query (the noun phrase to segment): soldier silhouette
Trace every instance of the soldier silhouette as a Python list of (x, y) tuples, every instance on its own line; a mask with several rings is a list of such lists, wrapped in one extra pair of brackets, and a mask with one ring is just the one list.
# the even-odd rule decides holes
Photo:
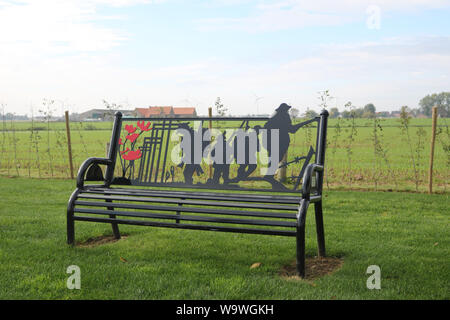
[[(190, 127), (187, 123), (183, 123), (179, 125), (179, 129), (183, 129), (188, 131), (190, 136), (190, 163), (182, 162), (177, 166), (181, 168), (184, 166), (183, 174), (186, 184), (191, 185), (193, 184), (193, 176), (195, 172), (198, 176), (202, 175), (204, 172), (200, 164), (194, 164), (194, 154), (195, 150), (194, 147), (194, 137), (195, 133), (194, 129)], [(210, 142), (202, 142), (202, 153), (206, 145)], [(200, 132), (203, 134), (206, 129), (199, 127)]]
[(292, 122), (288, 111), (292, 107), (285, 103), (283, 103), (274, 111), (276, 111), (275, 115), (268, 120), (264, 126), (265, 129), (269, 129), (268, 131), (267, 148), (268, 146), (269, 157), (271, 154), (271, 141), (270, 136), (271, 134), (270, 129), (278, 129), (279, 135), (279, 156), (278, 160), (281, 161), (286, 153), (288, 149), (290, 142), (290, 138), (289, 133), (294, 134), (305, 124), (301, 123), (292, 126)]
[[(249, 160), (252, 155), (256, 160), (257, 156), (257, 153), (260, 149), (258, 136), (261, 128), (261, 126), (257, 125), (251, 130), (254, 130), (256, 135), (256, 143), (255, 154), (250, 154), (250, 146), (249, 144), (250, 142), (248, 138), (245, 139), (246, 161), (244, 164), (240, 164), (237, 170), (237, 176), (229, 181), (233, 182), (238, 182), (242, 180), (246, 180), (257, 168), (257, 164), (249, 163), (250, 161)], [(247, 131), (251, 128), (247, 127), (246, 127), (246, 131)], [(236, 150), (235, 154), (235, 156), (237, 152)]]
[[(258, 138), (257, 151), (260, 152), (261, 147), (268, 151), (267, 152), (269, 157), (269, 168), (275, 166), (278, 168), (279, 163), (287, 152), (290, 144), (290, 135), (295, 133), (307, 123), (301, 123), (293, 125), (288, 111), (292, 107), (285, 103), (282, 103), (275, 111), (275, 113), (265, 124), (263, 128), (267, 130), (267, 135), (262, 137), (262, 147)], [(286, 189), (285, 186), (274, 178), (275, 172), (273, 171), (268, 172), (263, 178), (253, 177), (249, 177), (256, 169), (257, 165), (250, 164), (246, 163), (239, 166), (236, 177), (230, 180), (234, 182), (256, 180), (264, 180), (271, 183), (273, 189)], [(278, 130), (278, 158), (273, 159), (272, 144), (271, 138), (273, 133), (271, 132), (272, 128)], [(253, 128), (256, 132), (258, 137), (262, 128), (258, 125)], [(277, 164), (272, 164), (271, 161), (277, 161)], [(248, 150), (248, 145), (246, 145), (246, 149)]]
[(212, 178), (207, 181), (208, 184), (220, 184), (220, 178), (224, 179), (223, 180), (223, 184), (228, 184), (230, 181), (229, 174), (230, 164), (226, 160), (226, 156), (227, 152), (226, 151), (227, 147), (226, 130), (216, 138), (222, 140), (222, 144), (216, 144), (213, 148), (211, 152), (211, 156), (216, 156), (216, 152), (218, 147), (222, 146), (222, 151), (217, 153), (222, 154), (221, 164), (214, 161), (212, 165), (214, 172)]
[[(271, 141), (272, 129), (277, 129), (279, 134), (278, 157), (278, 165), (285, 155), (289, 147), (290, 142), (290, 138), (289, 134), (294, 134), (305, 124), (301, 123), (293, 125), (288, 111), (292, 107), (285, 103), (282, 103), (275, 111), (277, 112), (268, 120), (263, 128), (268, 130), (267, 135), (267, 139), (263, 142), (264, 146), (268, 153), (269, 159), (272, 159), (272, 148)], [(275, 172), (267, 174), (264, 178), (264, 180), (269, 181), (274, 188), (278, 188), (285, 189), (284, 185), (279, 182), (275, 180), (274, 176)], [(269, 163), (269, 168), (273, 165)]]

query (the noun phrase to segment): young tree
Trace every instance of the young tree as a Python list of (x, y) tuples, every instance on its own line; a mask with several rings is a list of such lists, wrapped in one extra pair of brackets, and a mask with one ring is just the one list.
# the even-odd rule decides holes
[(305, 117), (308, 118), (313, 118), (318, 116), (318, 113), (313, 110), (312, 110), (308, 108), (307, 109), (304, 114)]
[(337, 109), (339, 108), (334, 107), (330, 109), (330, 118), (338, 118), (340, 114), (339, 110)]
[(220, 97), (217, 97), (215, 104), (216, 112), (219, 117), (223, 117), (225, 116), (227, 111), (228, 111), (228, 108), (224, 106), (222, 102), (221, 101)]
[(299, 111), (297, 108), (291, 108), (289, 112), (291, 117), (291, 118), (295, 120), (299, 115), (300, 112)]
[(123, 107), (121, 104), (111, 103), (103, 99), (103, 104), (105, 105), (106, 109), (106, 110), (103, 115), (104, 120), (110, 120), (114, 118), (115, 112), (123, 108)]
[(363, 109), (363, 117), (366, 118), (371, 118), (375, 117), (376, 108), (375, 107), (372, 103), (368, 103), (370, 104), (366, 104)]

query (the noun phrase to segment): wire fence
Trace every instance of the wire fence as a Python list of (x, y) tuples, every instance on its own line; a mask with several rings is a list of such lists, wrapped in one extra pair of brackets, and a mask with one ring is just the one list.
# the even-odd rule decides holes
[[(363, 126), (353, 119), (334, 119), (328, 128), (325, 178), (324, 187), (330, 189), (361, 189), (381, 191), (414, 191), (423, 192), (427, 190), (431, 132), (431, 124), (403, 125), (384, 124), (381, 120), (373, 119)], [(4, 121), (0, 127), (0, 175), (8, 177), (59, 178), (70, 178), (69, 159), (67, 148), (67, 138), (64, 122), (55, 123)], [(106, 145), (110, 138), (112, 122), (93, 123), (70, 122), (73, 166), (76, 170), (87, 157), (104, 157), (106, 153)], [(450, 139), (447, 119), (439, 119), (433, 168), (435, 192), (447, 192), (447, 186), (450, 176)], [(304, 148), (310, 142), (306, 136), (304, 140), (293, 141), (288, 152), (288, 160), (295, 157), (295, 148)]]

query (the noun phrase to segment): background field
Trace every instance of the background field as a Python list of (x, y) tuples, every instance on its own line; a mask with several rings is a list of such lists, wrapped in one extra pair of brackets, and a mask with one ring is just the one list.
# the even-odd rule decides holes
[[(417, 191), (422, 192), (427, 190), (431, 131), (431, 119), (411, 119), (409, 127), (409, 140), (398, 119), (381, 119), (374, 125), (374, 120), (366, 119), (330, 119), (329, 124), (326, 163), (325, 186), (329, 189), (357, 189), (372, 190)], [(64, 122), (33, 122), (8, 121), (2, 123), (0, 134), (0, 174), (8, 176), (56, 178), (69, 178), (69, 170), (65, 126)], [(86, 158), (94, 156), (104, 157), (106, 152), (106, 143), (110, 138), (111, 122), (71, 122), (71, 129), (73, 157), (75, 171)], [(448, 128), (448, 119), (438, 119), (438, 134), (436, 140), (434, 168), (434, 191), (439, 192), (447, 192), (450, 175), (450, 138)], [(291, 143), (288, 161), (294, 158), (299, 149), (306, 147), (304, 139), (294, 139)], [(288, 171), (288, 176), (292, 173)]]

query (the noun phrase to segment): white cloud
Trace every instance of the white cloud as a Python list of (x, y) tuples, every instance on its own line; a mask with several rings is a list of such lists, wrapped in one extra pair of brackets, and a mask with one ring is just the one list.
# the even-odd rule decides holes
[[(310, 26), (332, 26), (354, 21), (363, 21), (367, 19), (366, 9), (370, 6), (378, 6), (383, 14), (387, 12), (396, 11), (406, 12), (409, 11), (450, 7), (450, 1), (446, 0), (344, 0), (337, 1), (335, 0), (318, 0), (312, 1), (292, 0), (258, 1), (254, 9), (248, 16), (236, 18), (234, 17), (219, 17), (197, 20), (198, 29), (202, 31), (229, 30), (241, 30), (249, 32), (257, 32), (282, 30), (300, 28)], [(239, 1), (233, 1), (234, 4)]]
[[(37, 0), (4, 1), (0, 0), (0, 100), (7, 102), (12, 109), (26, 108), (29, 101), (39, 102), (42, 98), (61, 94), (67, 96), (84, 96), (83, 102), (89, 101), (90, 94), (99, 83), (90, 80), (103, 77), (98, 74), (110, 75), (112, 66), (118, 61), (112, 50), (124, 43), (130, 37), (125, 31), (115, 28), (106, 27), (101, 23), (106, 19), (122, 19), (122, 16), (107, 16), (99, 13), (101, 7), (122, 7), (140, 4), (152, 4), (164, 2), (160, 0)], [(84, 87), (88, 82), (91, 87)], [(110, 82), (114, 80), (105, 79)]]
[(78, 1), (58, 0), (28, 1), (14, 2), (0, 8), (0, 44), (3, 54), (5, 51), (14, 52), (20, 50), (32, 49), (36, 53), (59, 53), (63, 52), (108, 50), (127, 38), (121, 31), (99, 26), (94, 22), (102, 17), (96, 13), (96, 6), (104, 1)]

